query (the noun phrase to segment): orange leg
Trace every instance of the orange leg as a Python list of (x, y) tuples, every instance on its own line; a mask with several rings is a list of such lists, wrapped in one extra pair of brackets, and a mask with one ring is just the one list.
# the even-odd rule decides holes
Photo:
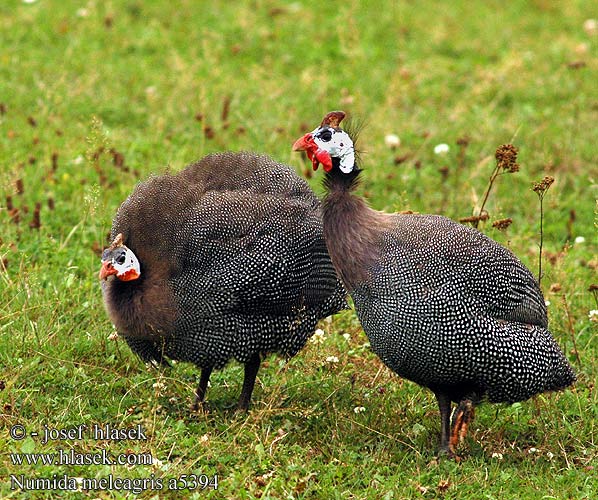
[(473, 420), (475, 412), (473, 402), (467, 398), (461, 401), (456, 409), (453, 417), (452, 428), (449, 440), (449, 449), (454, 453), (459, 443), (462, 443), (467, 433), (468, 427)]

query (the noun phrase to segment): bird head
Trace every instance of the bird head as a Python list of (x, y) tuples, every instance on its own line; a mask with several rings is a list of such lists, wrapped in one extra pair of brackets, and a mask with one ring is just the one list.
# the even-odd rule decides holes
[(113, 274), (121, 281), (130, 281), (139, 278), (140, 274), (140, 266), (139, 261), (133, 251), (123, 244), (123, 234), (119, 233), (109, 247), (104, 250), (102, 256), (102, 266), (99, 275), (100, 280), (106, 279)]
[(352, 140), (348, 133), (341, 129), (339, 125), (345, 116), (345, 113), (341, 111), (333, 111), (326, 115), (319, 127), (297, 140), (293, 145), (293, 151), (306, 151), (307, 155), (312, 162), (313, 168), (315, 171), (321, 163), (325, 171), (330, 172), (335, 165), (344, 173), (347, 174), (353, 171), (355, 167), (355, 154), (354, 145)]

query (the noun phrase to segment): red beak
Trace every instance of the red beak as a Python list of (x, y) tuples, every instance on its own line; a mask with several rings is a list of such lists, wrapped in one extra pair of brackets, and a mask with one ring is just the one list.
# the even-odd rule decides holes
[(112, 265), (109, 261), (102, 261), (102, 265), (101, 269), (99, 273), (99, 280), (103, 280), (107, 279), (108, 276), (113, 275), (117, 273), (117, 271)]
[(306, 151), (308, 157), (312, 162), (314, 172), (318, 167), (320, 163), (323, 165), (325, 171), (328, 172), (332, 169), (332, 160), (328, 152), (319, 148), (316, 144), (311, 133), (307, 133), (293, 144), (292, 149), (294, 151)]

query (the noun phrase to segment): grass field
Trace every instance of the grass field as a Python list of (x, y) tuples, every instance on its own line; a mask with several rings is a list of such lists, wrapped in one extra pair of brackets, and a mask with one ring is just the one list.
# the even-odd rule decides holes
[[(492, 1), (347, 2), (91, 0), (3, 0), (0, 9), (0, 498), (133, 498), (129, 486), (85, 492), (11, 490), (10, 476), (153, 479), (139, 498), (354, 498), (589, 499), (597, 497), (598, 419), (598, 321), (592, 321), (589, 311), (598, 309), (597, 293), (588, 288), (598, 282), (597, 52), (598, 38), (591, 2), (578, 0)], [(440, 423), (433, 394), (390, 373), (371, 352), (353, 312), (347, 311), (320, 325), (325, 334), (290, 361), (270, 356), (262, 366), (249, 415), (231, 412), (241, 387), (242, 367), (234, 363), (212, 376), (209, 414), (193, 415), (188, 409), (199, 371), (184, 363), (162, 373), (143, 366), (122, 340), (111, 341), (112, 326), (104, 312), (97, 272), (113, 214), (138, 181), (169, 168), (176, 170), (212, 151), (247, 150), (265, 153), (308, 174), (310, 167), (302, 156), (290, 152), (292, 141), (317, 124), (326, 111), (341, 108), (363, 124), (358, 144), (365, 173), (362, 191), (376, 209), (442, 213), (456, 219), (477, 213), (494, 165), (494, 149), (510, 141), (519, 148), (520, 171), (497, 178), (485, 207), (490, 217), (479, 229), (512, 249), (537, 274), (539, 250), (539, 202), (530, 185), (548, 175), (556, 179), (544, 197), (543, 285), (552, 330), (579, 374), (575, 388), (511, 406), (481, 405), (458, 463), (435, 458)], [(153, 465), (14, 465), (12, 453), (58, 453), (59, 449), (91, 454), (151, 453)], [(143, 426), (148, 440), (98, 441), (85, 436), (43, 444), (39, 437), (11, 438), (16, 425), (41, 435), (45, 427), (65, 429), (78, 425)], [(189, 474), (218, 475), (218, 489), (174, 491), (167, 481)], [(507, 230), (494, 229), (491, 223), (504, 217), (514, 220)], [(398, 134), (402, 143), (394, 150), (384, 142), (387, 134)], [(434, 153), (434, 146), (444, 143), (451, 149), (444, 155)], [(320, 171), (309, 181), (320, 194)]]

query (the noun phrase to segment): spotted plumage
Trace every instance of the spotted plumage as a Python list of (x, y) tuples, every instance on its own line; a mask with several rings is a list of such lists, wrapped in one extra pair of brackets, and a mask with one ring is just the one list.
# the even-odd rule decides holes
[[(474, 405), (486, 398), (492, 402), (519, 402), (541, 392), (562, 389), (576, 381), (573, 370), (547, 327), (547, 312), (541, 291), (531, 272), (508, 250), (476, 230), (435, 215), (387, 214), (373, 210), (353, 192), (361, 172), (355, 164), (349, 169), (342, 165), (337, 145), (341, 137), (345, 146), (350, 139), (338, 125), (345, 113), (334, 112), (326, 116), (319, 128), (297, 141), (293, 149), (307, 151), (314, 164), (322, 163), (326, 169), (325, 187), (328, 191), (323, 203), (324, 236), (334, 265), (353, 299), (356, 311), (373, 350), (387, 366), (400, 375), (432, 390), (437, 398), (441, 414), (441, 451), (453, 454), (459, 438), (463, 436), (473, 414)], [(451, 401), (458, 404), (450, 431)]]
[(323, 241), (320, 203), (306, 183), (288, 166), (277, 164), (267, 157), (246, 153), (222, 153), (208, 156), (177, 174), (154, 177), (140, 184), (120, 207), (113, 221), (112, 239), (122, 234), (121, 241), (104, 252), (102, 278), (116, 273), (117, 260), (130, 250), (139, 260), (140, 277), (129, 281), (114, 279), (103, 281), (104, 300), (110, 317), (133, 351), (146, 361), (162, 363), (168, 358), (193, 363), (203, 369), (196, 404), (202, 403), (211, 371), (223, 367), (231, 358), (245, 364), (245, 380), (239, 406), (247, 408), (262, 353), (276, 352), (288, 357), (295, 355), (312, 335), (319, 320), (345, 307), (344, 290), (337, 278)]

